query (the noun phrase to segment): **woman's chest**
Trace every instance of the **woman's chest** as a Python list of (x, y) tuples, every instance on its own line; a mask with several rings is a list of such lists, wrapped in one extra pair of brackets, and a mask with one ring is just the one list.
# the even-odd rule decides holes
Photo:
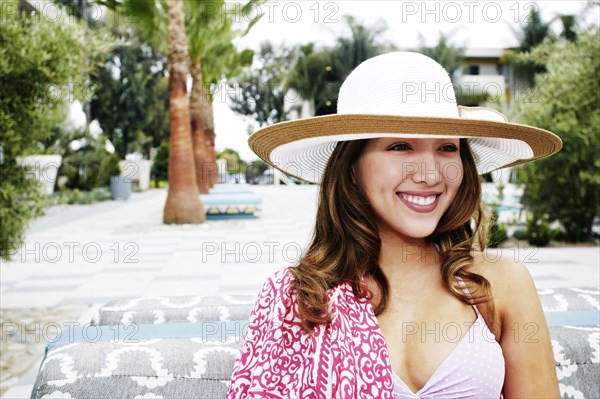
[(474, 339), (473, 335), (478, 331), (476, 323), (484, 323), (472, 307), (458, 301), (458, 303), (416, 306), (391, 304), (385, 312), (377, 317), (380, 329), (386, 343), (392, 368), (398, 377), (415, 393), (424, 387), (434, 374), (445, 362), (449, 361), (450, 355), (460, 356), (459, 349), (469, 345)]

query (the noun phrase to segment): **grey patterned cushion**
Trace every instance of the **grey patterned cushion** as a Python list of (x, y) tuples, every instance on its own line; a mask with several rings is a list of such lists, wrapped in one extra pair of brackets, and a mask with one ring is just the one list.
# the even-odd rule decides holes
[(562, 398), (600, 398), (600, 327), (555, 326), (557, 327), (550, 327), (550, 331), (560, 390)]
[(183, 339), (160, 339), (142, 340), (136, 343), (128, 343), (108, 341), (74, 343), (49, 350), (42, 364), (31, 397), (36, 399), (45, 397), (58, 398), (224, 398), (234, 362), (240, 346), (239, 340), (233, 340), (229, 343), (209, 342), (201, 339), (185, 338)]
[(92, 323), (100, 325), (108, 325), (134, 323), (141, 324), (182, 323), (190, 322), (211, 321), (247, 320), (254, 304), (256, 298), (252, 296), (182, 296), (178, 297), (148, 297), (128, 299), (121, 299), (109, 302), (100, 308)]
[[(110, 302), (100, 308), (92, 323), (100, 325), (108, 325), (134, 323), (143, 324), (178, 323), (208, 321), (247, 320), (254, 303), (255, 297), (251, 296), (181, 296), (179, 297), (146, 297), (127, 299), (121, 299)], [(598, 310), (600, 295), (598, 289), (572, 288), (563, 288), (559, 289), (548, 289), (538, 291), (544, 311), (548, 312), (590, 310)]]
[(570, 311), (591, 310), (599, 310), (600, 291), (596, 288), (560, 288), (558, 289), (546, 289), (538, 290), (538, 294), (544, 311), (547, 312)]
[[(205, 320), (210, 321), (247, 320), (255, 298), (248, 296), (230, 297), (189, 297), (143, 298), (114, 301), (101, 308), (96, 318), (98, 324), (107, 328), (114, 324), (145, 323), (140, 330), (142, 339), (129, 343), (121, 341), (77, 342), (48, 349), (32, 393), (34, 399), (67, 397), (78, 398), (224, 398), (235, 358), (239, 349), (242, 331), (236, 336), (215, 334), (200, 338), (183, 338), (173, 335), (168, 338), (145, 339), (153, 324), (166, 324), (153, 327), (158, 331), (176, 323), (187, 323)], [(600, 326), (594, 323), (551, 325), (550, 330), (562, 398), (600, 398)], [(598, 290), (575, 289), (548, 290), (539, 292), (544, 309), (548, 316), (598, 310)]]

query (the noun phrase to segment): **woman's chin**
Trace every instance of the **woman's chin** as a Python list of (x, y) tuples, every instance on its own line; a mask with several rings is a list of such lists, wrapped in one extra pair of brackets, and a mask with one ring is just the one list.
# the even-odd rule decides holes
[[(435, 225), (429, 226), (422, 225), (420, 226), (412, 226), (405, 228), (394, 227), (386, 229), (387, 234), (384, 234), (389, 236), (396, 237), (404, 241), (408, 241), (419, 240), (425, 239), (431, 236), (435, 230), (436, 226)], [(384, 231), (380, 229), (380, 234)]]

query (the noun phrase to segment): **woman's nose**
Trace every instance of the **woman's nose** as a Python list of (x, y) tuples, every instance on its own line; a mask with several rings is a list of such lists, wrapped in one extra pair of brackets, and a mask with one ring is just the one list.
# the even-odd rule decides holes
[(439, 183), (442, 179), (440, 168), (440, 163), (436, 158), (434, 154), (428, 153), (424, 153), (417, 162), (415, 174), (414, 172), (413, 177), (414, 182), (423, 182), (429, 185), (434, 185)]

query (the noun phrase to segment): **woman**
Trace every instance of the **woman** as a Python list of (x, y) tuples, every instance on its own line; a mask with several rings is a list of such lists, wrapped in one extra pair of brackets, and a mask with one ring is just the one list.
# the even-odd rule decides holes
[(266, 282), (259, 294), (232, 377), (227, 397), (376, 398), (476, 398), (527, 398), (560, 397), (549, 334), (533, 281), (525, 266), (510, 259), (485, 256), (487, 222), (481, 206), (481, 189), (478, 174), (548, 156), (561, 150), (561, 139), (542, 129), (508, 123), (502, 115), (489, 109), (457, 107), (449, 76), (437, 62), (417, 53), (396, 52), (369, 59), (354, 70), (339, 89), (338, 114), (282, 123), (257, 131), (250, 139), (251, 148), (265, 161), (287, 173), (322, 185), (312, 243), (297, 265), (279, 271)]

